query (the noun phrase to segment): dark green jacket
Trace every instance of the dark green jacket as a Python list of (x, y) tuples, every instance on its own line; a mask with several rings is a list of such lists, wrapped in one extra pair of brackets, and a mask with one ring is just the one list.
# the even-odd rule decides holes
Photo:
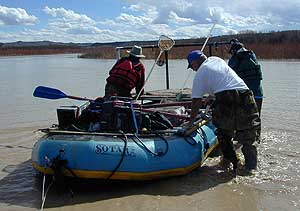
[(247, 51), (242, 51), (235, 54), (230, 58), (228, 65), (244, 80), (255, 79), (262, 80), (262, 74), (261, 67), (258, 63), (255, 55), (253, 51), (251, 51), (245, 50)]
[(228, 64), (237, 74), (240, 78), (242, 78), (248, 87), (253, 91), (255, 98), (260, 98), (263, 96), (263, 92), (261, 84), (261, 80), (263, 79), (262, 74), (261, 67), (258, 63), (255, 55), (253, 51), (246, 50), (237, 53), (232, 56), (229, 61)]

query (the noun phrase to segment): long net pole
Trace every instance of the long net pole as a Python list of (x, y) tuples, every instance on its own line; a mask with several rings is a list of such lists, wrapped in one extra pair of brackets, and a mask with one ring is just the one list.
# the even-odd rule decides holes
[[(204, 43), (201, 49), (202, 53), (209, 39), (214, 28), (216, 24), (217, 23), (214, 23), (210, 30)], [(192, 72), (193, 71), (189, 71), (189, 73), (186, 79), (185, 80), (183, 85), (180, 91), (180, 93), (182, 93), (185, 86)]]

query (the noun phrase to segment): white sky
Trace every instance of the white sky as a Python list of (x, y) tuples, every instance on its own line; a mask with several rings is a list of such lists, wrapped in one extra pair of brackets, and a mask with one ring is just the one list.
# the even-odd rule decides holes
[(101, 1), (97, 0), (46, 0), (42, 1), (36, 0), (16, 1), (18, 0), (0, 0), (0, 42), (29, 41), (35, 41), (46, 40), (64, 42), (107, 42), (137, 40), (156, 40), (162, 33), (176, 39), (182, 39), (208, 36), (207, 35), (213, 23), (217, 23), (212, 35), (219, 35), (232, 34), (248, 30), (263, 32), (289, 30), (300, 30), (300, 0), (253, 0), (249, 1), (235, 0), (141, 0), (105, 0)]

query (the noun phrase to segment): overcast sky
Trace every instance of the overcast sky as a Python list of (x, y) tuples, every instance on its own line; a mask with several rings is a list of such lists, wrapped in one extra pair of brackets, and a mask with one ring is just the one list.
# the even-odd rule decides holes
[(300, 0), (253, 0), (249, 1), (241, 0), (0, 0), (0, 42), (31, 41), (47, 40), (61, 42), (106, 42), (140, 40), (156, 40), (162, 33), (175, 39), (205, 37), (214, 23), (217, 23), (212, 35), (219, 35), (232, 34), (248, 30), (263, 32), (289, 30), (300, 30)]

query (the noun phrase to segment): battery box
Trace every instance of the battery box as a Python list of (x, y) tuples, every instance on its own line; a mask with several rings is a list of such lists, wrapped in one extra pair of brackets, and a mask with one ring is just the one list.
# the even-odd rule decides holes
[(57, 115), (59, 128), (65, 130), (69, 128), (76, 120), (78, 116), (79, 112), (79, 107), (75, 106), (63, 106), (57, 109)]

